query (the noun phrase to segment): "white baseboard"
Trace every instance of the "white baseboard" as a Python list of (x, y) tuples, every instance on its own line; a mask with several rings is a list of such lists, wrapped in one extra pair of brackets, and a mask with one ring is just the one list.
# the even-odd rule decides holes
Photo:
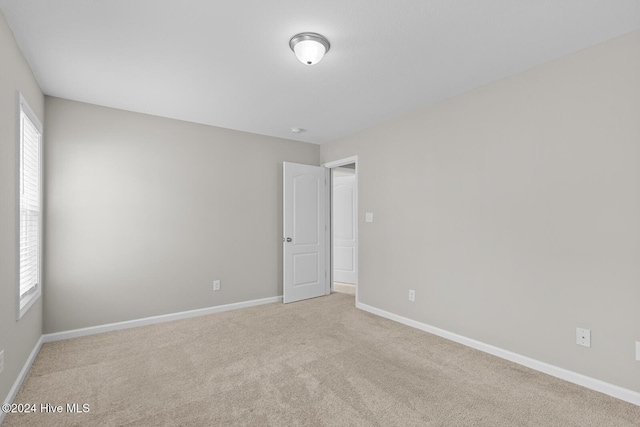
[[(43, 336), (41, 336), (36, 343), (33, 349), (25, 363), (17, 378), (9, 392), (6, 398), (2, 403), (12, 403), (14, 400), (20, 388), (30, 369), (38, 354), (43, 343)], [(4, 411), (0, 411), (0, 425), (1, 425), (6, 414)]]
[(640, 406), (640, 393), (627, 389), (543, 362), (497, 347), (475, 340), (426, 324), (397, 315), (362, 303), (357, 302), (356, 307), (365, 311), (441, 337), (513, 362), (561, 379), (633, 404)]
[(113, 331), (177, 320), (233, 310), (273, 303), (282, 302), (282, 296), (276, 296), (267, 298), (247, 301), (212, 307), (181, 312), (138, 319), (72, 330), (42, 335), (45, 343), (80, 337)]

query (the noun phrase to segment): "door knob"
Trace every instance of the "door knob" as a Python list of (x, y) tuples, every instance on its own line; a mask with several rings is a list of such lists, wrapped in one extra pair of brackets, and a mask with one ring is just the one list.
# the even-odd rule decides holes
[[(286, 240), (286, 242), (292, 242), (292, 239), (289, 237), (287, 237)], [(285, 241), (284, 237), (283, 240), (284, 241)]]

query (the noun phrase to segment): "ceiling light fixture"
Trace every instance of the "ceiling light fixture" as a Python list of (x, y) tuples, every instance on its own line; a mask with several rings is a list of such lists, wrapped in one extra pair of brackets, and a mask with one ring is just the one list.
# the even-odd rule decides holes
[(293, 51), (300, 62), (306, 65), (313, 65), (319, 62), (330, 49), (330, 43), (326, 38), (319, 34), (315, 33), (305, 32), (296, 35), (292, 37), (289, 43), (291, 50)]

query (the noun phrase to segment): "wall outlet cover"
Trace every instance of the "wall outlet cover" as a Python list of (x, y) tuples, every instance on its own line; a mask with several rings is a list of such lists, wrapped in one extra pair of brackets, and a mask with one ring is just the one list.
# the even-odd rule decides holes
[(637, 341), (636, 344), (636, 360), (639, 361), (640, 361), (640, 341)]
[(414, 302), (415, 300), (415, 290), (411, 289), (409, 291), (409, 301), (410, 301)]
[(215, 291), (219, 291), (221, 287), (221, 281), (219, 280), (214, 280), (213, 285), (213, 290)]
[(1, 374), (4, 368), (4, 350), (3, 350), (1, 351), (0, 352), (0, 372)]
[(579, 345), (586, 347), (591, 347), (591, 335), (590, 330), (582, 328), (576, 328), (576, 343)]

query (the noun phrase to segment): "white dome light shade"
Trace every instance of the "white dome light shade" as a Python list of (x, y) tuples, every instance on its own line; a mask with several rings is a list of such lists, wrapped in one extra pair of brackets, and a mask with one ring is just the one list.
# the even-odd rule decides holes
[(327, 39), (320, 35), (315, 33), (301, 33), (293, 37), (290, 41), (290, 47), (301, 62), (306, 65), (313, 65), (319, 62), (324, 56), (329, 49), (330, 45)]
[(325, 53), (325, 49), (323, 45), (315, 41), (311, 40), (300, 41), (294, 48), (294, 51), (298, 59), (303, 63), (309, 65), (315, 64), (320, 61), (323, 57)]

